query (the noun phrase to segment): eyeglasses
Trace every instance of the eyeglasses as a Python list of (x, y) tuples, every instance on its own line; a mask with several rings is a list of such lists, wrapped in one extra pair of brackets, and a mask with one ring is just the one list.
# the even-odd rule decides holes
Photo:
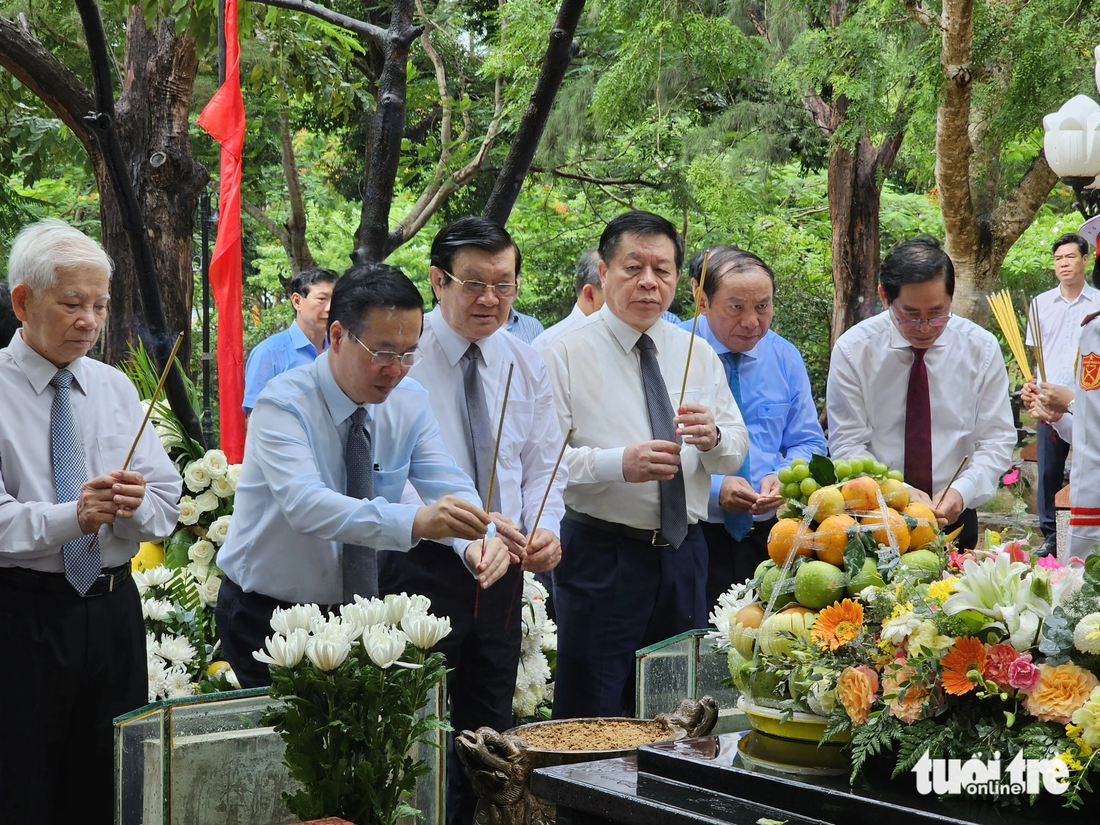
[(472, 297), (480, 297), (488, 290), (494, 291), (496, 295), (502, 298), (510, 298), (516, 296), (518, 289), (518, 282), (508, 282), (496, 284), (489, 284), (475, 280), (461, 280), (445, 270), (439, 269), (447, 277), (461, 285), (463, 293)]
[(382, 351), (376, 352), (367, 347), (358, 337), (349, 332), (350, 337), (354, 340), (367, 352), (371, 355), (371, 363), (383, 367), (389, 367), (399, 363), (402, 368), (411, 368), (420, 362), (422, 355), (417, 349), (403, 354), (389, 351)]
[(899, 318), (891, 306), (890, 312), (895, 322), (900, 328), (921, 329), (925, 327), (932, 329), (939, 329), (945, 327), (954, 314), (951, 313), (927, 319), (919, 318), (915, 319)]

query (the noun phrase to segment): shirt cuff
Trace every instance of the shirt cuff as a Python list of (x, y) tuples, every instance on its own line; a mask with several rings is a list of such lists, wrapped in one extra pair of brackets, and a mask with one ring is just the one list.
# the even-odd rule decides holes
[(79, 538), (84, 535), (80, 527), (77, 512), (77, 502), (67, 502), (54, 505), (46, 511), (46, 532), (51, 543), (58, 546), (66, 544)]
[(976, 488), (974, 482), (969, 479), (963, 478), (959, 478), (951, 485), (951, 489), (953, 489), (961, 495), (963, 502), (963, 510), (967, 509), (972, 506), (971, 502), (976, 498)]
[(387, 504), (385, 510), (385, 516), (380, 524), (383, 540), (389, 547), (379, 549), (387, 549), (391, 547), (407, 551), (418, 543), (412, 535), (415, 516), (421, 505), (405, 504)]
[(625, 448), (609, 448), (600, 450), (597, 454), (594, 466), (595, 475), (598, 482), (626, 482), (623, 470), (623, 460)]
[(717, 523), (724, 523), (724, 512), (721, 507), (719, 502), (720, 498), (720, 491), (725, 475), (711, 475), (711, 486), (710, 495), (708, 503), (708, 522)]

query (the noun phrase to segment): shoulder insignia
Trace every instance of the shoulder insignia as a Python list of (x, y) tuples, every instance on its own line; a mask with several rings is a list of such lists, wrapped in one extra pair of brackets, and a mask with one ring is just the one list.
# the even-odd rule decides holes
[(1086, 326), (1089, 323), (1100, 316), (1100, 312), (1096, 312), (1086, 316), (1082, 321), (1081, 324), (1082, 327)]

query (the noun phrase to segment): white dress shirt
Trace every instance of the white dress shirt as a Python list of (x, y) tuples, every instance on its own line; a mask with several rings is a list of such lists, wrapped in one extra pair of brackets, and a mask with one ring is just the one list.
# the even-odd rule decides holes
[[(659, 482), (628, 483), (623, 476), (623, 450), (631, 444), (653, 440), (640, 369), (640, 356), (634, 348), (641, 334), (620, 319), (606, 305), (544, 351), (563, 433), (577, 428), (565, 459), (570, 474), (564, 501), (569, 508), (604, 520), (644, 530), (660, 528)], [(747, 431), (727, 383), (724, 368), (714, 351), (701, 338), (695, 341), (685, 399), (709, 406), (723, 435), (719, 444), (705, 453), (686, 443), (680, 455), (684, 477), (689, 525), (707, 519), (712, 474), (732, 474), (740, 467), (748, 448)], [(661, 319), (648, 329), (674, 412), (678, 407), (691, 334)]]
[[(1043, 346), (1043, 354), (1047, 382), (1073, 388), (1075, 381), (1075, 363), (1082, 322), (1086, 316), (1100, 310), (1100, 291), (1085, 283), (1080, 294), (1071, 302), (1062, 295), (1060, 286), (1042, 293), (1035, 298), (1033, 302), (1038, 319)], [(1035, 344), (1030, 326), (1027, 331), (1026, 344), (1030, 347)]]
[[(333, 377), (327, 351), (310, 364), (273, 377), (260, 395), (252, 414), (241, 475), (235, 497), (235, 510), (226, 541), (218, 556), (218, 565), (242, 589), (290, 602), (328, 604), (341, 602), (343, 591), (340, 557), (342, 543), (406, 552), (413, 545), (412, 528), (419, 503), (400, 503), (406, 481), (410, 481), (425, 501), (433, 502), (449, 493), (480, 506), (480, 500), (468, 475), (458, 468), (444, 445), (429, 405), (427, 390), (406, 377), (382, 404), (366, 406), (366, 427), (372, 438), (374, 499), (359, 499), (346, 497), (345, 445), (351, 417), (357, 406), (340, 388)], [(449, 542), (461, 556), (470, 542), (454, 539)]]
[[(532, 347), (502, 329), (477, 342), (483, 354), (479, 374), (493, 432), (486, 435), (486, 443), (494, 443), (509, 366), (515, 363), (505, 416), (494, 486), (503, 514), (512, 519), (526, 535), (532, 528), (554, 468), (563, 438), (554, 406), (554, 399), (545, 364)], [(438, 306), (424, 318), (424, 328), (418, 347), (424, 358), (410, 372), (410, 376), (429, 389), (431, 408), (439, 423), (444, 443), (460, 468), (473, 477), (475, 464), (467, 435), (467, 411), (461, 359), (471, 343), (452, 329)], [(564, 465), (559, 471), (538, 526), (558, 535), (564, 510), (562, 497), (567, 475)]]
[[(959, 492), (966, 508), (974, 508), (990, 500), (996, 492), (999, 478), (1009, 467), (1016, 437), (1008, 395), (1008, 379), (999, 344), (989, 332), (962, 317), (953, 317), (924, 356), (929, 380), (932, 433), (932, 473), (934, 492), (939, 492), (948, 482), (964, 456), (971, 456), (952, 488)], [(913, 351), (893, 322), (888, 311), (853, 326), (838, 339), (832, 354), (827, 389), (830, 454), (835, 460), (870, 455), (894, 469), (904, 470), (906, 403)]]
[(571, 312), (562, 320), (548, 328), (531, 342), (531, 346), (540, 354), (547, 349), (567, 332), (579, 325), (587, 317), (576, 303)]
[[(49, 572), (64, 572), (62, 545), (81, 537), (76, 502), (57, 503), (52, 469), (51, 412), (55, 392), (48, 384), (59, 369), (24, 342), (21, 330), (0, 353), (0, 394), (4, 398), (0, 430), (0, 567), (19, 567)], [(89, 479), (121, 469), (144, 415), (135, 387), (121, 371), (84, 356), (66, 367), (74, 376), (70, 397), (82, 444)], [(100, 526), (98, 536), (103, 568), (115, 567), (129, 561), (137, 551), (139, 542), (171, 536), (178, 518), (182, 480), (151, 425), (146, 425), (128, 468), (141, 473), (147, 482), (144, 499), (131, 518)]]

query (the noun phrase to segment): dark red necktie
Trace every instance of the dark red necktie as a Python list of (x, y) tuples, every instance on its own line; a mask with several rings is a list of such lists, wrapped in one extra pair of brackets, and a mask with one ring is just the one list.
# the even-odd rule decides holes
[(905, 479), (907, 483), (932, 495), (932, 454), (931, 413), (928, 376), (924, 359), (927, 349), (912, 348), (914, 358), (910, 373), (906, 406), (905, 435)]

